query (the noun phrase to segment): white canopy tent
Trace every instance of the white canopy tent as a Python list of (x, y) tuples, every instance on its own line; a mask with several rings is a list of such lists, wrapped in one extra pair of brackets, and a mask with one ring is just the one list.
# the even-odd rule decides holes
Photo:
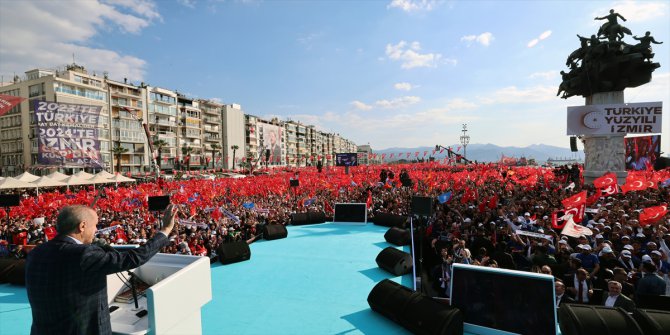
[(135, 179), (127, 177), (126, 177), (118, 173), (113, 177), (109, 179), (111, 180), (118, 183), (121, 182), (133, 182), (137, 180)]
[(109, 179), (109, 178), (99, 174), (97, 174), (92, 178), (87, 180), (92, 182), (95, 184), (102, 184), (111, 183), (115, 182)]
[(30, 172), (26, 171), (21, 174), (15, 177), (15, 179), (26, 182), (33, 182), (39, 179), (41, 177), (31, 174)]
[(18, 180), (12, 177), (8, 177), (1, 181), (0, 182), (0, 189), (7, 189), (28, 188), (34, 188), (37, 187), (33, 184), (24, 181)]
[(55, 180), (60, 181), (67, 179), (69, 176), (64, 174), (57, 171), (56, 171), (52, 173), (47, 176)]
[(73, 175), (74, 176), (70, 176), (61, 182), (65, 182), (68, 186), (85, 185), (91, 185), (95, 183), (90, 180), (91, 179), (83, 179)]
[(55, 180), (47, 176), (44, 176), (36, 180), (30, 184), (34, 184), (37, 188), (37, 193), (39, 196), (39, 187), (50, 187), (67, 186), (67, 184), (60, 181)]
[(94, 175), (86, 172), (84, 171), (80, 171), (76, 173), (73, 176), (77, 177), (81, 179), (90, 179), (94, 177)]
[(112, 174), (106, 171), (107, 170), (102, 170), (102, 171), (94, 175), (97, 176), (101, 176), (105, 178), (112, 179), (110, 178), (114, 177), (114, 174)]

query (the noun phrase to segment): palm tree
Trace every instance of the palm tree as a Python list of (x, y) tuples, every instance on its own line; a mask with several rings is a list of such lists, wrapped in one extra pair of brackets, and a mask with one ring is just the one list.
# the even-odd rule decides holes
[(240, 147), (236, 145), (232, 145), (231, 148), (233, 151), (233, 155), (232, 159), (233, 157), (232, 170), (236, 169), (235, 168), (235, 162), (236, 150), (240, 149), (238, 148)]
[(129, 151), (127, 148), (123, 147), (120, 146), (120, 143), (117, 143), (115, 147), (112, 150), (113, 155), (116, 157), (116, 161), (117, 165), (116, 172), (121, 172), (121, 155), (128, 152)]
[(160, 171), (161, 167), (162, 155), (162, 149), (166, 147), (167, 147), (168, 143), (166, 141), (162, 140), (154, 140), (153, 144), (157, 151), (157, 163), (159, 171)]
[(188, 171), (190, 171), (190, 156), (194, 149), (193, 147), (191, 147), (185, 146), (181, 148), (183, 156), (185, 157), (184, 159), (186, 162), (186, 166)]
[(215, 166), (215, 160), (216, 152), (222, 148), (219, 144), (215, 143), (211, 145), (212, 152), (212, 156), (211, 161), (212, 159), (212, 167), (214, 170)]

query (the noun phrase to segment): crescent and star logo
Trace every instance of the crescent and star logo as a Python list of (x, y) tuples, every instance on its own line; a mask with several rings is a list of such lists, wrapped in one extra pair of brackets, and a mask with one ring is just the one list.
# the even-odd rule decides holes
[(583, 120), (582, 120), (585, 127), (592, 129), (597, 129), (602, 127), (605, 123), (604, 117), (604, 113), (601, 111), (593, 111), (588, 113), (587, 113), (583, 116)]

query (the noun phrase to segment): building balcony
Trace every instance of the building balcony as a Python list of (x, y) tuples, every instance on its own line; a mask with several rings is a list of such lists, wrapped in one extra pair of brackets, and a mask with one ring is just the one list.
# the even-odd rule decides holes
[(204, 117), (203, 120), (206, 123), (219, 124), (221, 123), (221, 119), (216, 117)]
[(217, 132), (217, 133), (219, 132), (219, 128), (218, 126), (214, 127), (210, 126), (204, 126), (204, 130), (210, 132)]
[(220, 136), (207, 136), (207, 135), (204, 137), (205, 141), (212, 142), (218, 142), (222, 139), (221, 138)]

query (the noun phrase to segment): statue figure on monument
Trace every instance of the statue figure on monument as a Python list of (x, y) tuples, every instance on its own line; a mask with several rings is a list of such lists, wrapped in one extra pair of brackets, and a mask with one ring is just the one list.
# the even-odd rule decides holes
[(617, 18), (621, 18), (624, 22), (627, 21), (623, 16), (611, 9), (608, 15), (601, 17), (595, 17), (594, 20), (608, 20), (599, 28), (597, 35), (599, 37), (603, 36), (607, 38), (610, 42), (617, 40), (619, 41), (623, 38), (624, 34), (632, 34), (629, 29), (619, 24)]
[(651, 43), (657, 44), (661, 44), (664, 42), (658, 42), (651, 36), (648, 30), (643, 37), (632, 36), (635, 39), (641, 42), (632, 47), (632, 51), (640, 52), (644, 55), (645, 59), (649, 61), (653, 58), (654, 54), (652, 52)]

